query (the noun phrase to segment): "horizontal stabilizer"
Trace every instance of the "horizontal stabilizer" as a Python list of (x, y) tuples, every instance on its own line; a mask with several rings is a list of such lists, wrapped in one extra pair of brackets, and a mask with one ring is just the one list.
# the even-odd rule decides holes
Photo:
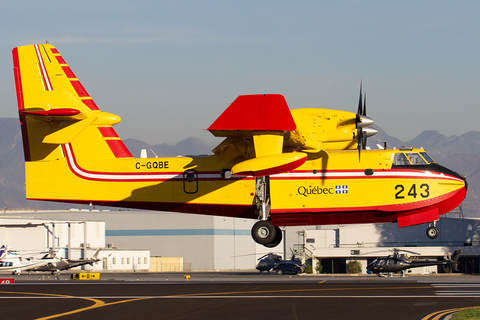
[(299, 152), (295, 152), (291, 153), (287, 153), (265, 156), (252, 159), (241, 162), (232, 167), (232, 174), (237, 175), (241, 175), (264, 176), (282, 173), (293, 170), (303, 164), (307, 158), (307, 154)]
[(234, 101), (216, 120), (208, 129), (213, 134), (218, 137), (225, 137), (234, 135), (238, 131), (250, 131), (254, 130), (261, 131), (295, 131), (296, 125), (294, 120), (283, 95), (275, 94), (262, 94), (260, 95), (243, 95), (238, 97)]
[(49, 144), (63, 144), (67, 143), (72, 142), (74, 138), (78, 136), (81, 132), (87, 128), (92, 122), (96, 120), (96, 117), (90, 117), (86, 119), (72, 124), (68, 122), (54, 122), (59, 126), (52, 128), (53, 132), (45, 136), (42, 142)]
[(27, 110), (21, 111), (21, 112), (28, 115), (33, 115), (47, 117), (71, 117), (77, 115), (81, 113), (79, 110), (73, 109), (63, 108), (65, 109), (44, 110), (36, 111), (25, 111)]

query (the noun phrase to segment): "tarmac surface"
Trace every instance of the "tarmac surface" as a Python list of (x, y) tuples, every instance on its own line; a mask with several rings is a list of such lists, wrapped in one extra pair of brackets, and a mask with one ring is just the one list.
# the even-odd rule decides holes
[(292, 276), (252, 272), (193, 272), (171, 273), (102, 273), (100, 280), (70, 280), (70, 273), (61, 274), (58, 278), (46, 273), (14, 275), (0, 273), (0, 278), (13, 278), (16, 282), (0, 286), (0, 304), (2, 308), (2, 318), (9, 319), (219, 319), (420, 319), (442, 319), (462, 308), (480, 306), (480, 276), (416, 276), (381, 278), (374, 276), (356, 276), (308, 275)]

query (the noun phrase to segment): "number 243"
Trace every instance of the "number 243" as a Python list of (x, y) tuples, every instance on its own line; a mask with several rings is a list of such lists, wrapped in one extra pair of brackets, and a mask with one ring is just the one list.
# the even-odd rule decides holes
[[(419, 195), (423, 198), (427, 198), (430, 194), (429, 189), (429, 185), (427, 184), (421, 184), (419, 188), (419, 194), (417, 191), (417, 185), (413, 184), (409, 190), (407, 194), (409, 196), (415, 198)], [(399, 184), (395, 186), (395, 190), (398, 192), (395, 194), (395, 199), (405, 199), (405, 197), (404, 193), (405, 189), (404, 185)]]

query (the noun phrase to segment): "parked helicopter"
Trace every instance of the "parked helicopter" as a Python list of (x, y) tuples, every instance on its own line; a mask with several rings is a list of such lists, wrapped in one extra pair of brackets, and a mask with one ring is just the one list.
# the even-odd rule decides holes
[[(33, 268), (31, 271), (40, 271), (51, 272), (51, 274), (60, 274), (61, 271), (66, 270), (88, 264), (92, 266), (95, 263), (102, 260), (98, 258), (99, 251), (100, 253), (101, 248), (97, 249), (92, 258), (75, 260), (59, 257), (60, 260), (55, 261), (44, 265)], [(46, 255), (44, 259), (48, 257), (50, 255)]]
[(301, 265), (301, 263), (299, 259), (295, 257), (294, 253), (291, 259), (289, 260), (283, 260), (281, 256), (277, 254), (271, 252), (266, 254), (259, 258), (258, 259), (259, 261), (256, 267), (256, 269), (260, 271), (262, 274), (263, 270), (268, 272), (276, 266), (277, 264), (282, 263), (290, 263), (294, 264)]
[(22, 271), (28, 271), (36, 267), (38, 267), (53, 263), (56, 263), (60, 261), (60, 257), (63, 253), (64, 249), (60, 249), (57, 253), (52, 255), (48, 257), (46, 256), (40, 259), (28, 258), (22, 257), (19, 253), (10, 251), (4, 244), (0, 248), (0, 271), (8, 271), (13, 273), (11, 274), (21, 274)]
[(394, 254), (386, 257), (378, 257), (367, 266), (367, 273), (374, 273), (381, 277), (392, 276), (393, 273), (401, 271), (403, 276), (405, 270), (418, 267), (441, 265), (450, 265), (453, 269), (457, 269), (458, 260), (463, 250), (456, 250), (450, 258), (449, 254), (444, 261), (438, 261), (418, 260), (419, 256), (412, 257), (407, 254), (401, 254), (398, 252), (403, 251), (413, 253), (410, 251), (393, 249)]

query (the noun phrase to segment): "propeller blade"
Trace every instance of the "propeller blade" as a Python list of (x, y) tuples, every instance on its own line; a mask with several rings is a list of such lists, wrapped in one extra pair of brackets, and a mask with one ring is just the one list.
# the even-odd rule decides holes
[(366, 116), (366, 91), (364, 94), (364, 98), (363, 111), (362, 115), (365, 116)]
[(363, 110), (362, 105), (362, 82), (361, 80), (360, 91), (359, 98), (359, 102), (357, 112), (357, 123), (360, 122), (360, 117), (362, 114), (362, 108)]
[[(362, 131), (362, 148), (365, 149), (366, 149), (367, 143), (367, 139), (368, 135), (366, 133), (364, 136)], [(366, 93), (365, 91), (364, 96), (363, 112), (362, 114), (365, 118), (366, 116)], [(363, 129), (362, 130), (363, 132)]]
[(357, 130), (357, 144), (359, 157), (359, 161), (360, 163), (361, 152), (363, 140), (363, 131), (361, 127), (360, 126)]

